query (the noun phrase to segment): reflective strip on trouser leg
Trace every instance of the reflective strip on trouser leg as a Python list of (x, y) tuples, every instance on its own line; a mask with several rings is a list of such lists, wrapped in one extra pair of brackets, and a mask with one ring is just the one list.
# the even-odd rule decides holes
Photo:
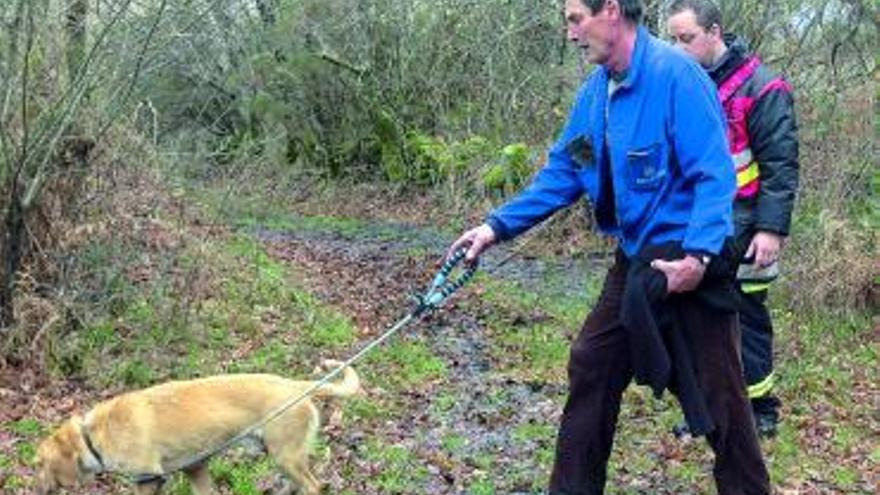
[(771, 372), (765, 379), (752, 385), (747, 386), (747, 393), (749, 398), (751, 399), (763, 397), (769, 394), (772, 389), (775, 382), (775, 373)]
[(740, 282), (741, 305), (740, 309), (741, 347), (743, 366), (749, 398), (754, 398), (769, 395), (773, 385), (773, 337), (772, 322), (766, 305), (767, 291), (748, 292), (747, 285), (756, 284), (760, 282)]
[(770, 286), (770, 282), (741, 282), (741, 289), (743, 293), (749, 294), (768, 290)]

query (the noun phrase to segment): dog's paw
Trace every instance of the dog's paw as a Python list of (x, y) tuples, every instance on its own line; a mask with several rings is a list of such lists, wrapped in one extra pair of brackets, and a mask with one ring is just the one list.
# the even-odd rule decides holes
[(333, 430), (340, 429), (342, 425), (343, 417), (343, 411), (339, 408), (334, 408), (328, 419), (327, 424), (327, 429)]
[(322, 361), (322, 366), (325, 370), (329, 370), (338, 368), (344, 365), (344, 362), (342, 361), (331, 359), (326, 359)]

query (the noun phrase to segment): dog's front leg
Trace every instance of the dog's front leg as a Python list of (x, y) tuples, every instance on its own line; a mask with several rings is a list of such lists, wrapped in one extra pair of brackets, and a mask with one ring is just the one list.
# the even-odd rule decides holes
[(202, 464), (188, 469), (185, 472), (193, 488), (193, 492), (197, 495), (213, 495), (216, 493), (215, 486), (209, 472), (207, 465)]
[(164, 484), (164, 479), (156, 479), (158, 480), (137, 483), (135, 486), (135, 491), (137, 495), (156, 495), (160, 492), (162, 487)]

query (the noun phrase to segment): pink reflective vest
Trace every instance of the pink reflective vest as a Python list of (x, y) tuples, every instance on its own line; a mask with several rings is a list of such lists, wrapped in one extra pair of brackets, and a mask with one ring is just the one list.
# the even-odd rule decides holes
[(788, 82), (780, 78), (773, 79), (762, 88), (757, 95), (737, 94), (739, 89), (752, 77), (761, 63), (760, 59), (756, 56), (752, 56), (729, 76), (718, 88), (723, 107), (725, 111), (728, 123), (727, 133), (731, 151), (736, 169), (737, 185), (736, 199), (754, 197), (758, 193), (760, 186), (760, 171), (751, 151), (749, 135), (747, 126), (749, 114), (757, 101), (766, 93), (775, 89), (783, 89), (791, 91), (791, 87)]

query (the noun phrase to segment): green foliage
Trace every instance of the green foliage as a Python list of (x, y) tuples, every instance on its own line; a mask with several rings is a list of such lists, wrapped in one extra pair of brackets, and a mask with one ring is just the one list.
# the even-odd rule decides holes
[(118, 367), (114, 377), (114, 382), (120, 382), (128, 387), (137, 388), (142, 388), (153, 384), (155, 380), (155, 376), (151, 366), (143, 361), (136, 359), (137, 360), (128, 361), (121, 363)]
[[(867, 230), (880, 231), (880, 168), (875, 167), (873, 172), (868, 176), (868, 188), (863, 201), (856, 201), (853, 207), (854, 215), (861, 226)], [(867, 161), (864, 166), (868, 169), (869, 165)]]
[(483, 173), (483, 185), (487, 190), (497, 193), (502, 192), (504, 196), (509, 195), (521, 188), (524, 183), (532, 174), (530, 149), (525, 143), (515, 143), (505, 146), (502, 151), (500, 159)]
[(493, 144), (483, 137), (476, 135), (460, 141), (454, 141), (448, 142), (440, 137), (432, 137), (417, 133), (411, 133), (408, 138), (409, 153), (413, 158), (413, 167), (418, 173), (417, 183), (440, 185), (467, 179), (474, 171), (491, 159)]
[[(497, 130), (514, 139), (535, 135), (536, 127), (550, 130), (558, 124), (556, 115), (532, 111), (557, 100), (556, 91), (570, 68), (563, 67), (563, 59), (546, 64), (546, 55), (555, 51), (560, 40), (554, 9), (536, 9), (526, 0), (506, 3), (500, 16), (495, 2), (481, 2), (462, 10), (432, 3), (379, 0), (366, 9), (353, 0), (332, 3), (310, 0), (278, 5), (273, 20), (259, 19), (252, 11), (232, 18), (221, 8), (209, 9), (201, 22), (193, 23), (191, 8), (173, 5), (169, 31), (188, 34), (182, 38), (169, 38), (170, 50), (176, 54), (174, 62), (149, 75), (143, 88), (173, 132), (199, 135), (199, 139), (181, 139), (180, 144), (191, 147), (206, 139), (217, 165), (231, 165), (248, 153), (265, 153), (273, 147), (270, 143), (285, 143), (281, 166), (305, 167), (334, 177), (344, 175), (383, 177), (393, 182), (431, 182), (436, 174), (410, 155), (409, 134), (497, 134)], [(529, 85), (519, 85), (524, 74), (542, 74), (530, 77)], [(346, 17), (335, 14), (344, 9)]]

